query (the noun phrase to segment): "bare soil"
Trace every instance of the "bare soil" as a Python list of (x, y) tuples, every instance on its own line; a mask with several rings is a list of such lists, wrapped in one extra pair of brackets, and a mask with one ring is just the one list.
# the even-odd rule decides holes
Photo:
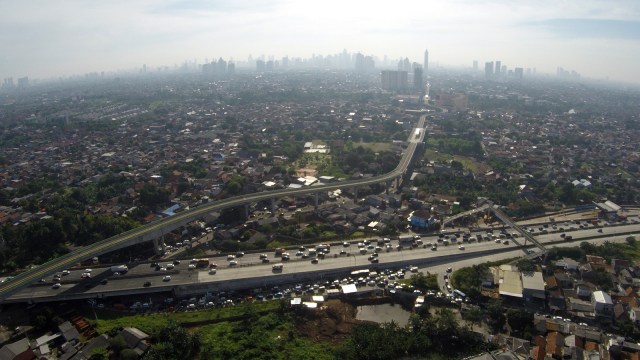
[(303, 317), (297, 326), (298, 333), (315, 341), (320, 341), (334, 343), (340, 343), (346, 339), (352, 332), (353, 326), (359, 322), (355, 319), (356, 313), (356, 308), (348, 303), (337, 300), (327, 300), (322, 306), (317, 309), (307, 309)]

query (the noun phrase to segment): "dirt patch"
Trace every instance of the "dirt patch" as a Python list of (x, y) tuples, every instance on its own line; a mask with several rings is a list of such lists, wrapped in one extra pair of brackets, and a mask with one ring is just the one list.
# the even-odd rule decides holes
[(334, 343), (340, 343), (346, 339), (353, 331), (353, 326), (359, 322), (355, 319), (356, 311), (356, 307), (338, 300), (327, 300), (320, 308), (313, 310), (309, 309), (305, 311), (297, 326), (298, 333), (315, 341), (320, 341)]

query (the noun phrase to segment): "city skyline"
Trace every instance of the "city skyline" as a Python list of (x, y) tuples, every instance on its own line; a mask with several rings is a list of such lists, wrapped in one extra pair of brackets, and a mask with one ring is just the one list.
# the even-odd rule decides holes
[(382, 2), (328, 2), (321, 4), (302, 4), (289, 0), (265, 1), (172, 1), (160, 3), (148, 0), (141, 0), (124, 3), (86, 3), (70, 0), (48, 3), (28, 1), (3, 3), (0, 15), (0, 45), (4, 50), (0, 56), (0, 78), (13, 77), (46, 78), (96, 72), (140, 68), (145, 64), (149, 70), (164, 65), (182, 64), (185, 59), (197, 59), (199, 63), (220, 58), (245, 61), (249, 56), (298, 57), (306, 58), (316, 54), (336, 54), (347, 48), (350, 52), (396, 59), (407, 57), (412, 61), (422, 62), (425, 49), (429, 48), (430, 64), (470, 68), (473, 61), (486, 62), (500, 60), (509, 68), (536, 68), (539, 73), (555, 74), (558, 67), (578, 72), (586, 77), (640, 83), (640, 74), (635, 69), (635, 61), (640, 55), (640, 5), (630, 0), (612, 3), (594, 0), (577, 3), (539, 2), (533, 5), (498, 0), (480, 3), (465, 1), (442, 2), (438, 1), (420, 2), (406, 1), (391, 7)]

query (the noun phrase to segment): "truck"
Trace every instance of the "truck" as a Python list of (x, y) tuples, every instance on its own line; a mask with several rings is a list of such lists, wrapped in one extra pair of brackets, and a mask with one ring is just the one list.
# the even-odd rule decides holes
[(281, 256), (286, 250), (287, 249), (281, 248), (276, 248), (275, 251), (275, 256)]
[(128, 271), (128, 267), (125, 265), (114, 265), (110, 267), (110, 269), (113, 273), (117, 272), (119, 273), (123, 273)]

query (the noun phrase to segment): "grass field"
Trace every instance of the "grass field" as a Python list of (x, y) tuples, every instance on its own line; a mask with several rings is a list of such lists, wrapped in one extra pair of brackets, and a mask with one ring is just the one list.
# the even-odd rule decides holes
[(359, 146), (361, 146), (366, 149), (369, 149), (375, 152), (389, 151), (391, 148), (391, 144), (386, 142), (382, 142), (378, 143), (377, 142), (373, 143), (358, 142), (353, 144), (353, 147), (356, 148)]
[[(121, 312), (111, 311), (106, 310), (97, 312), (98, 316), (98, 321), (93, 321), (95, 329), (100, 333), (105, 333), (115, 328), (126, 327), (136, 327), (148, 333), (152, 333), (157, 329), (164, 326), (168, 320), (173, 320), (179, 323), (185, 323), (204, 322), (208, 321), (217, 322), (235, 318), (244, 314), (246, 310), (244, 306), (240, 305), (235, 306), (185, 312), (163, 313), (159, 313), (147, 315), (125, 315)], [(267, 301), (265, 302), (257, 302), (252, 304), (253, 308), (256, 312), (271, 311), (278, 309), (279, 305), (279, 301)]]
[(430, 161), (441, 162), (447, 162), (453, 160), (459, 161), (463, 165), (465, 169), (469, 170), (476, 174), (481, 174), (485, 173), (490, 170), (489, 166), (483, 162), (480, 162), (473, 158), (464, 156), (450, 154), (439, 152), (433, 149), (426, 149), (424, 158)]

